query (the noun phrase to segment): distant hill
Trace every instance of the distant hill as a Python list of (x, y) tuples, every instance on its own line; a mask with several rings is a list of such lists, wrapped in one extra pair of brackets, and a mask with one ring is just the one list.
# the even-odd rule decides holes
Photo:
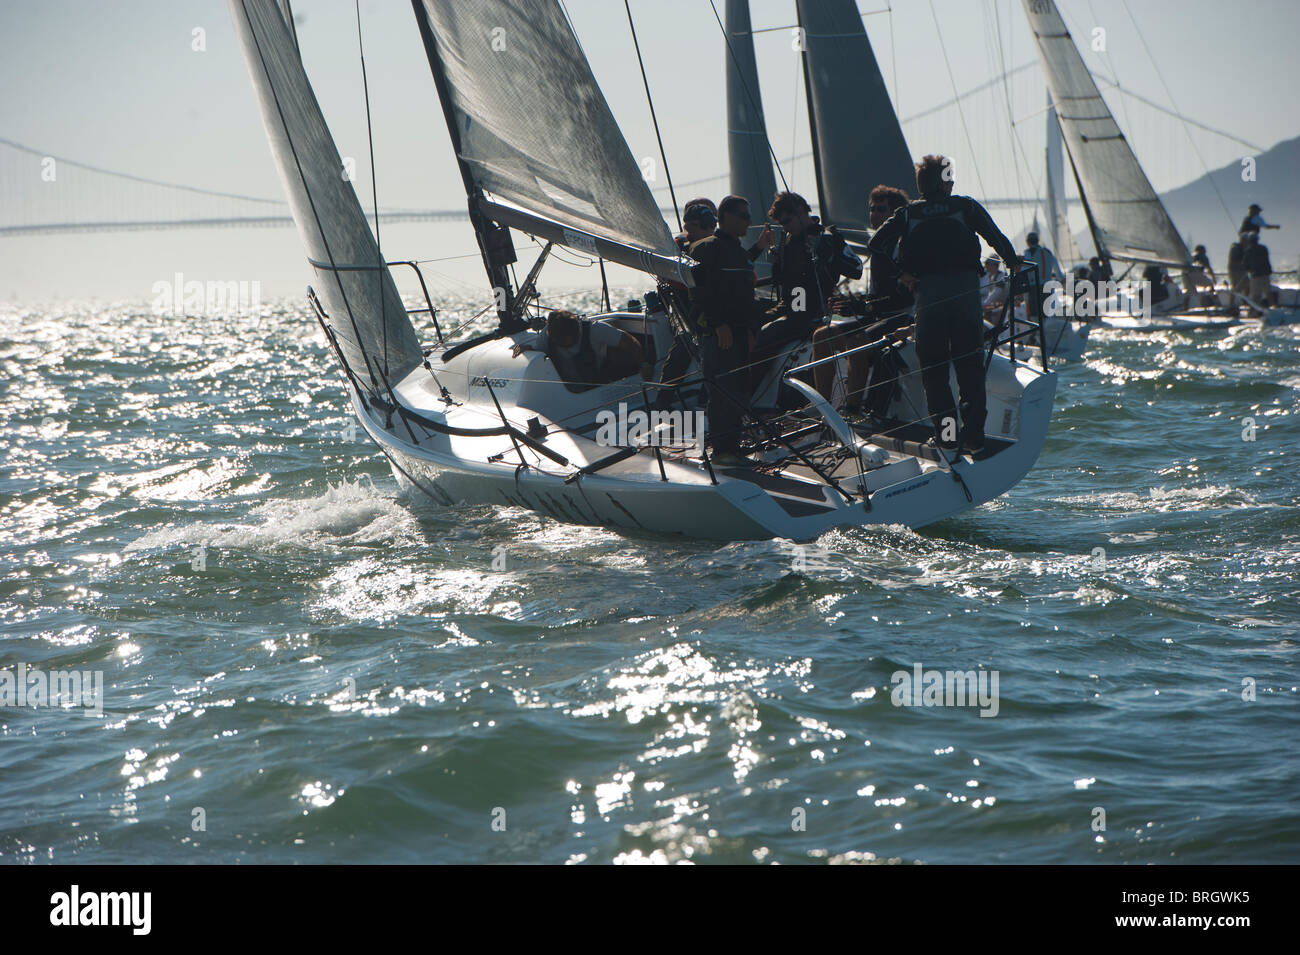
[[(1300, 186), (1295, 178), (1300, 166), (1300, 136), (1277, 144), (1256, 157), (1255, 182), (1242, 182), (1240, 161), (1223, 167), (1186, 185), (1162, 194), (1162, 198), (1177, 228), (1191, 246), (1197, 243), (1206, 244), (1212, 264), (1219, 268), (1226, 258), (1227, 249), (1234, 239), (1236, 229), (1251, 203), (1262, 205), (1265, 220), (1282, 226), (1281, 230), (1267, 230), (1263, 237), (1270, 250), (1274, 268), (1293, 268), (1300, 251)], [(1211, 183), (1211, 177), (1232, 216), (1231, 227), (1225, 218), (1222, 205)]]

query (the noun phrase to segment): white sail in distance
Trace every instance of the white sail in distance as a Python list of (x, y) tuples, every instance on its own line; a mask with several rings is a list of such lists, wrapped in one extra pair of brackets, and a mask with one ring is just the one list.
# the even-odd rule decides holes
[(1063, 265), (1076, 264), (1081, 261), (1082, 255), (1070, 229), (1065, 191), (1063, 144), (1060, 126), (1049, 90), (1047, 94), (1046, 187), (1046, 210), (1049, 223), (1049, 239), (1052, 251)]
[(315, 286), (328, 311), (330, 327), (353, 374), (362, 382), (382, 391), (421, 364), (422, 356), (418, 340), (342, 162), (300, 60), (295, 40), (276, 0), (229, 0), (231, 15), (257, 97), (274, 158), (291, 207), (292, 214), (316, 276)]
[(458, 155), (482, 194), (479, 210), (497, 222), (644, 271), (681, 280), (683, 267), (672, 235), (590, 69), (589, 63), (559, 4), (553, 0), (421, 0), (436, 47), (436, 59), (458, 143)]
[(1080, 190), (1090, 216), (1090, 224), (1101, 255), (1120, 260), (1157, 263), (1179, 268), (1189, 265), (1190, 253), (1101, 95), (1053, 0), (1023, 0), (1066, 144), (1079, 181)]

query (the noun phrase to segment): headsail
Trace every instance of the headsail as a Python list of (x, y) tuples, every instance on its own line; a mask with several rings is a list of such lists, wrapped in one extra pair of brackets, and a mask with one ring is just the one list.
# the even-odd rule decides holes
[(382, 390), (419, 365), (423, 357), (416, 335), (351, 184), (344, 176), (344, 168), (300, 60), (294, 38), (275, 0), (229, 0), (232, 18), (254, 86), (272, 150), (300, 234), (316, 276), (316, 286), (329, 311), (330, 326), (351, 369), (360, 380)]
[(1053, 0), (1024, 0), (1025, 10), (1033, 32), (1067, 146), (1088, 208), (1099, 254), (1115, 259), (1160, 263), (1179, 268), (1189, 263), (1189, 252), (1100, 93)]
[(681, 280), (685, 274), (672, 235), (618, 127), (566, 17), (556, 0), (420, 0), (433, 44), (431, 67), (440, 72), (439, 89), (453, 127), (459, 157), (480, 194), (478, 209), (489, 218), (566, 246), (581, 249), (636, 269)]
[(1052, 249), (1061, 263), (1068, 264), (1080, 262), (1082, 256), (1070, 230), (1065, 190), (1063, 144), (1060, 126), (1049, 91), (1047, 97), (1046, 198), (1049, 238)]
[(749, 6), (749, 0), (727, 0), (725, 19), (727, 76), (728, 139), (731, 192), (749, 199), (754, 220), (751, 230), (759, 230), (776, 190), (772, 161), (759, 87)]
[(869, 223), (868, 197), (871, 189), (880, 184), (898, 187), (910, 195), (915, 195), (915, 169), (896, 114), (854, 0), (797, 0), (798, 21), (804, 32), (804, 64), (821, 212), (824, 219), (841, 229), (851, 241), (865, 245)]

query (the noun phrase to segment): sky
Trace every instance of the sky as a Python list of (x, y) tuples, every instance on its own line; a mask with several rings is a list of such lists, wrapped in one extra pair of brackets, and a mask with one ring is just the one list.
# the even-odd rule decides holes
[[(0, 0), (0, 135), (45, 153), (150, 178), (276, 199), (283, 196), (225, 3), (214, 0)], [(1290, 0), (1059, 0), (1076, 39), (1105, 30), (1106, 52), (1084, 51), (1090, 66), (1133, 92), (1235, 136), (1186, 131), (1182, 123), (1113, 90), (1105, 93), (1157, 189), (1166, 190), (1300, 132), (1295, 42), (1300, 33), (1300, 4)], [(1043, 81), (1037, 66), (1018, 72), (956, 109), (910, 118), (1036, 58), (1019, 0), (858, 0), (867, 30), (913, 153), (943, 152), (955, 158), (959, 189), (978, 196), (1038, 194), (1041, 190)], [(188, 280), (259, 281), (264, 295), (299, 294), (310, 277), (295, 230), (248, 228), (89, 233), (0, 238), (0, 299), (149, 298), (153, 284), (181, 272)], [(465, 199), (424, 53), (407, 0), (362, 0), (360, 7), (369, 77), (380, 207), (460, 208)], [(709, 0), (630, 0), (679, 201), (701, 189), (722, 195), (726, 182), (689, 185), (726, 171), (723, 45)], [(41, 158), (0, 146), (0, 221), (26, 223), (51, 218), (157, 218), (266, 212), (251, 204), (200, 198), (117, 182), (63, 165), (55, 182), (41, 179)], [(365, 207), (372, 201), (354, 5), (340, 0), (296, 0), (294, 7), (306, 67), (342, 155), (356, 157), (358, 191)], [(634, 157), (658, 157), (655, 138), (622, 0), (564, 0), (579, 38)], [(752, 0), (760, 83), (772, 146), (781, 158), (808, 152), (804, 92), (789, 29), (795, 20), (792, 0)], [(462, 223), (391, 225), (382, 233), (389, 258), (433, 258), (434, 284), (469, 292), (485, 285), (468, 224)], [(568, 287), (599, 284), (593, 270), (555, 264), (545, 281)], [(811, 162), (805, 158), (781, 164), (792, 189), (815, 192)], [(1021, 213), (1008, 211), (1005, 231), (1022, 228)], [(668, 205), (662, 174), (653, 184)]]

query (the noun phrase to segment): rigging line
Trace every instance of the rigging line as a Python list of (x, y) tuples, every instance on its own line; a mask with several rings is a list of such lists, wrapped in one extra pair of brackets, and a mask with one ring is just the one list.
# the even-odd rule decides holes
[(155, 186), (175, 189), (203, 195), (281, 206), (288, 204), (285, 200), (243, 195), (149, 178), (96, 166), (83, 162), (56, 155), (1, 137), (0, 144), (36, 156), (53, 159), (57, 162), (92, 172)]
[(674, 189), (654, 105), (630, 7), (630, 0), (624, 0), (630, 30), (642, 77), (648, 104), (652, 119), (661, 159), (663, 163), (679, 231), (683, 228), (681, 216)]
[[(729, 57), (736, 69), (750, 105), (756, 116), (762, 117), (763, 113), (756, 98), (755, 91), (751, 91), (746, 83), (728, 33), (717, 10), (715, 0), (709, 0), (717, 24), (723, 36)], [(764, 138), (784, 190), (789, 191), (789, 187), (784, 172), (772, 146), (770, 139), (766, 133), (766, 124), (764, 120)]]
[[(1104, 43), (1101, 52), (1115, 79), (1116, 85), (1118, 85), (1118, 72), (1115, 68), (1115, 64), (1109, 52), (1108, 46)], [(1122, 98), (1119, 105), (1124, 116), (1125, 128), (1130, 130), (1134, 128), (1127, 110), (1127, 104)], [(1089, 12), (1095, 25), (1100, 22), (1093, 7), (1092, 0), (1088, 0)], [(1063, 23), (1065, 22), (1064, 12), (1057, 9)], [(1067, 25), (1067, 30), (1071, 35), (1071, 42), (1075, 42), (1073, 38), (1074, 34)]]
[[(377, 197), (377, 184), (374, 154), (370, 104), (368, 92), (368, 81), (364, 55), (359, 0), (355, 0), (355, 5), (360, 63), (363, 80), (363, 88), (365, 104), (372, 190), (372, 204), (375, 211), (374, 224), (376, 247), (379, 262), (382, 267), (385, 260), (382, 253)], [(387, 305), (383, 280), (385, 267), (376, 271), (377, 291), (381, 306), (381, 323), (383, 330), (383, 360), (387, 377), (389, 352), (388, 345), (388, 326), (386, 312)]]
[[(929, 4), (941, 50), (953, 90), (954, 97), (959, 96), (950, 60), (947, 55), (940, 26), (934, 6), (934, 0), (930, 0)], [(968, 148), (971, 154), (971, 161), (976, 173), (976, 177), (982, 195), (987, 196), (982, 179), (978, 161), (964, 113), (959, 108), (958, 113), (965, 136)]]
[(1020, 177), (1020, 162), (1024, 163), (1026, 173), (1036, 194), (1040, 191), (1014, 119), (1008, 73), (1006, 66), (1007, 59), (1002, 39), (999, 0), (991, 0), (994, 12), (994, 30), (996, 50), (1002, 70), (1003, 99), (1006, 105), (1008, 120), (1011, 124), (1013, 137), (1020, 154), (1018, 162), (1014, 150), (1013, 157), (1017, 180), (1017, 189), (1024, 195), (1023, 181)]
[(1233, 219), (1218, 185), (1211, 174), (1189, 129), (1178, 108), (1163, 74), (1154, 58), (1142, 32), (1138, 27), (1126, 0), (1122, 3), (1126, 13), (1147, 54), (1148, 58), (1164, 89), (1176, 116), (1183, 124), (1184, 131), (1195, 154), (1221, 205), (1230, 225), (1234, 224)]
[(892, 81), (893, 79), (894, 106), (896, 113), (899, 107), (898, 80), (897, 62), (895, 40), (894, 23), (892, 13), (892, 4), (887, 4), (890, 40)]

